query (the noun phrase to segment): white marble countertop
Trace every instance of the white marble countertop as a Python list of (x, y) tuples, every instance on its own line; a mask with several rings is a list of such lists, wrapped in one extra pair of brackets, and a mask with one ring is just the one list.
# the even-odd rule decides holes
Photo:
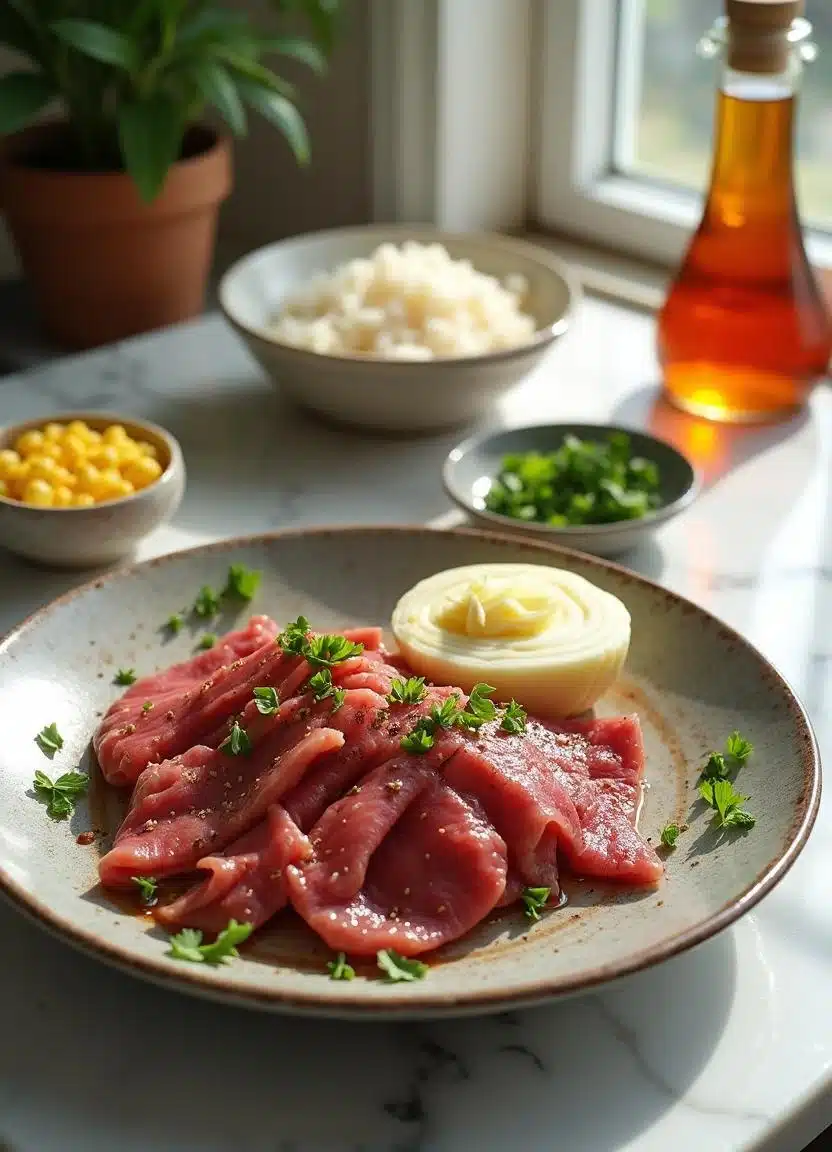
[[(796, 1152), (832, 1121), (832, 799), (825, 799), (810, 843), (782, 885), (737, 925), (691, 953), (595, 995), (524, 1013), (430, 1025), (363, 1025), (296, 1020), (209, 1005), (145, 985), (80, 955), (0, 905), (0, 1023), (0, 1149), (5, 1152), (353, 1152), (361, 1150), (584, 1152), (726, 1152), (737, 1149)], [(662, 529), (654, 545), (627, 557), (627, 563), (701, 603), (747, 634), (783, 671), (807, 704), (825, 754), (832, 746), (832, 502), (832, 393), (818, 391), (807, 416), (775, 428), (731, 431), (688, 420), (657, 404), (652, 319), (588, 299), (574, 328), (537, 375), (504, 404), (499, 416), (506, 424), (548, 419), (609, 419), (650, 427), (684, 447), (706, 470), (707, 489), (692, 511)], [(437, 470), (455, 435), (405, 441), (338, 432), (286, 407), (218, 317), (0, 381), (0, 424), (78, 406), (144, 414), (172, 429), (183, 443), (191, 482), (177, 521), (145, 544), (145, 555), (225, 536), (303, 523), (425, 521), (448, 513)], [(0, 553), (0, 632), (75, 580), (69, 575), (39, 571)]]

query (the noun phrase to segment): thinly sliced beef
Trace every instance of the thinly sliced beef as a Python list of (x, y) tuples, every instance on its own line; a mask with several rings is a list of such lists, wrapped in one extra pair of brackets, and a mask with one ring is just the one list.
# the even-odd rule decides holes
[(367, 689), (347, 690), (343, 705), (334, 712), (329, 699), (313, 704), (310, 697), (296, 697), (286, 701), (274, 715), (262, 716), (251, 701), (242, 718), (253, 748), (249, 755), (238, 755), (201, 745), (176, 758), (148, 767), (138, 781), (129, 809), (111, 850), (100, 860), (100, 878), (107, 887), (127, 884), (131, 875), (167, 876), (192, 869), (207, 850), (218, 850), (261, 820), (268, 806), (283, 797), (303, 776), (315, 759), (344, 745), (346, 733), (355, 741), (368, 729), (384, 700)]
[(565, 840), (561, 846), (564, 859), (576, 874), (639, 885), (655, 883), (663, 874), (663, 865), (654, 851), (642, 838), (635, 826), (644, 769), (643, 741), (638, 717), (634, 715), (599, 720), (560, 727), (529, 720), (525, 739), (544, 754), (557, 778), (574, 803), (582, 830), (581, 842)]
[(223, 854), (204, 857), (196, 867), (207, 874), (206, 878), (172, 903), (162, 906), (156, 911), (156, 919), (167, 927), (190, 927), (217, 933), (223, 930), (232, 918), (259, 927), (285, 906), (288, 900), (286, 870), (289, 865), (303, 863), (312, 853), (311, 844), (278, 803), (268, 808), (265, 819), (229, 846)]
[(316, 855), (309, 864), (288, 869), (288, 883), (293, 906), (331, 948), (366, 956), (389, 947), (410, 956), (431, 950), (466, 933), (499, 902), (505, 887), (507, 865), (505, 844), (476, 805), (463, 799), (442, 780), (436, 769), (443, 758), (453, 753), (456, 744), (439, 741), (436, 748), (423, 757), (398, 756), (378, 767), (364, 779), (358, 791), (331, 805), (309, 835)]

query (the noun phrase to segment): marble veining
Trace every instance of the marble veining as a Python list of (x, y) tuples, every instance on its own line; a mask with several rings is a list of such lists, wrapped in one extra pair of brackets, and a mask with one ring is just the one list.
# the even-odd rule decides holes
[[(4, 979), (0, 983), (0, 1152), (394, 1152), (553, 1152), (732, 1152), (737, 1149), (793, 1152), (832, 1120), (832, 909), (828, 897), (832, 858), (832, 810), (825, 799), (809, 846), (781, 885), (739, 924), (688, 954), (591, 995), (503, 1016), (426, 1024), (351, 1024), (270, 1016), (200, 1002), (131, 980), (53, 940), (5, 903), (0, 908)], [(695, 600), (746, 634), (788, 676), (810, 711), (823, 752), (832, 749), (832, 395), (821, 387), (805, 415), (771, 428), (720, 429), (683, 416), (658, 402), (651, 319), (589, 298), (571, 331), (534, 378), (500, 404), (495, 423), (598, 418), (646, 427), (689, 452), (703, 472), (706, 488), (694, 508), (621, 561)], [(219, 316), (0, 381), (0, 421), (5, 424), (69, 408), (123, 411), (161, 422), (180, 438), (188, 461), (190, 485), (176, 522), (141, 545), (143, 558), (222, 537), (302, 524), (460, 521), (442, 492), (438, 466), (458, 436), (395, 439), (337, 430), (291, 408), (261, 374)], [(77, 581), (71, 574), (38, 570), (0, 553), (0, 632)]]

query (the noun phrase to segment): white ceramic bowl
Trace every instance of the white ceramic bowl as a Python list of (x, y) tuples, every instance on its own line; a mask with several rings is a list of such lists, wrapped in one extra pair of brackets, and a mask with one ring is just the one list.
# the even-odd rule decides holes
[[(495, 400), (522, 380), (540, 361), (556, 339), (565, 332), (579, 293), (567, 269), (543, 248), (496, 234), (452, 234), (425, 227), (387, 225), (336, 229), (285, 240), (255, 251), (236, 263), (221, 280), (219, 298), (223, 312), (268, 374), (298, 403), (338, 422), (390, 431), (421, 431), (458, 426), (479, 418)], [(346, 357), (314, 353), (282, 343), (267, 330), (288, 296), (316, 273), (332, 271), (340, 263), (368, 255), (381, 243), (401, 244), (408, 240), (442, 244), (454, 259), (468, 258), (477, 270), (502, 278), (514, 272), (525, 276), (531, 289), (524, 307), (536, 318), (537, 332), (531, 343), (491, 354), (417, 362), (392, 361), (366, 355)]]
[(84, 568), (110, 564), (130, 554), (141, 539), (173, 517), (180, 503), (185, 489), (186, 471), (182, 451), (175, 437), (157, 425), (115, 413), (68, 412), (48, 415), (0, 430), (0, 449), (10, 448), (24, 431), (41, 428), (48, 422), (68, 423), (73, 420), (84, 420), (92, 429), (100, 431), (113, 424), (122, 424), (131, 437), (151, 443), (156, 447), (163, 474), (156, 482), (130, 496), (84, 508), (41, 508), (0, 497), (0, 546), (36, 562), (62, 567)]

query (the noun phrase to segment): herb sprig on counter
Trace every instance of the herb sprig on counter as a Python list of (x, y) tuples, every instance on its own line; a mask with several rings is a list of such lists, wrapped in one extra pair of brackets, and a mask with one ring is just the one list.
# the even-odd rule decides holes
[(604, 442), (581, 439), (573, 435), (566, 436), (561, 447), (550, 453), (533, 452), (505, 455), (500, 470), (485, 500), (486, 510), (516, 519), (562, 527), (573, 525), (602, 524), (641, 518), (659, 506), (660, 472), (655, 462), (632, 454), (630, 436), (616, 431)]

